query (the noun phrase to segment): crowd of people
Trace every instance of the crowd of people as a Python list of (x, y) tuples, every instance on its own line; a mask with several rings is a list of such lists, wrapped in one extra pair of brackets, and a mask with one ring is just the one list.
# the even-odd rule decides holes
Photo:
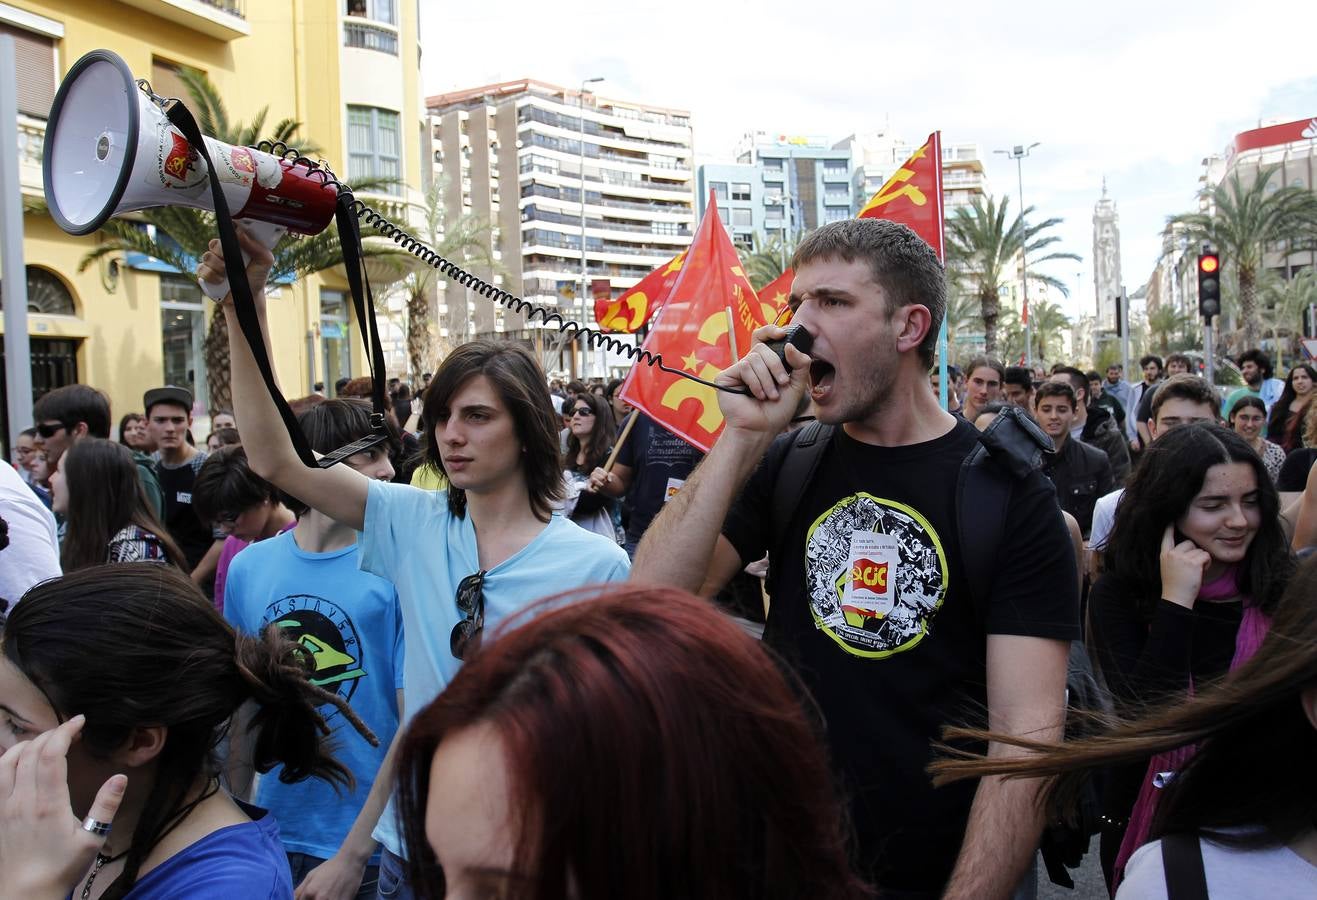
[[(1055, 881), (1090, 851), (1117, 898), (1317, 897), (1317, 562), (1302, 558), (1317, 541), (1317, 413), (1308, 409), (1317, 371), (1297, 363), (1280, 380), (1260, 350), (1239, 357), (1246, 386), (1221, 396), (1182, 355), (1141, 359), (1142, 382), (1061, 364), (1044, 371), (980, 357), (948, 370), (944, 406), (933, 353), (947, 298), (943, 265), (909, 229), (874, 219), (822, 226), (796, 248), (791, 314), (814, 338), (810, 352), (769, 350), (781, 327), (764, 326), (746, 355), (717, 377), (724, 432), (706, 455), (624, 400), (621, 381), (552, 380), (518, 343), (464, 343), (416, 383), (386, 384), (383, 440), (328, 467), (306, 466), (233, 315), (228, 315), (233, 409), (212, 413), (204, 442), (193, 435), (193, 395), (172, 384), (148, 391), (112, 437), (109, 399), (88, 384), (44, 394), (0, 479), (0, 716), (0, 897), (539, 898), (1032, 898), (1038, 854)], [(369, 377), (289, 400), (301, 441), (320, 457), (379, 432)], [(263, 324), (270, 252), (243, 234), (249, 280)], [(213, 282), (225, 272), (216, 241), (197, 272)]]

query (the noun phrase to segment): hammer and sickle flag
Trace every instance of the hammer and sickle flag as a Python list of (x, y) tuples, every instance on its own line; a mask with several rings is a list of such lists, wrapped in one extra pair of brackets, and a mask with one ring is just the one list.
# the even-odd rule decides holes
[(858, 214), (857, 218), (874, 218), (890, 220), (908, 226), (934, 249), (940, 260), (945, 260), (943, 237), (942, 156), (940, 132), (933, 132), (926, 141), (888, 180)]
[[(735, 328), (736, 346), (743, 354), (751, 345), (751, 334), (771, 316), (755, 293), (743, 271), (739, 257), (719, 218), (713, 195), (676, 280), (642, 347), (663, 357), (666, 366), (682, 369), (710, 382), (734, 361), (728, 328)], [(621, 388), (621, 396), (663, 427), (707, 453), (725, 426), (715, 389), (638, 362)], [(731, 307), (731, 323), (726, 312)]]
[(602, 331), (612, 333), (636, 333), (666, 301), (681, 272), (687, 252), (683, 251), (647, 275), (634, 286), (626, 290), (616, 299), (600, 298), (595, 300), (595, 318)]
[[(934, 249), (941, 261), (945, 262), (943, 231), (944, 217), (943, 207), (940, 132), (933, 132), (926, 141), (893, 175), (868, 202), (856, 217), (885, 219), (903, 224), (910, 228)], [(789, 269), (760, 293), (766, 302), (771, 302), (770, 293), (776, 296), (775, 286), (785, 285), (784, 293), (789, 296), (794, 273)]]

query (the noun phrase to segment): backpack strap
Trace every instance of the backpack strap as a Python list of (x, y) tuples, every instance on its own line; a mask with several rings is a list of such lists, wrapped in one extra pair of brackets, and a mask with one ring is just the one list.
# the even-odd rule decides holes
[(775, 581), (775, 561), (783, 558), (788, 527), (815, 473), (833, 434), (833, 426), (820, 423), (816, 419), (794, 432), (786, 449), (774, 483), (771, 513), (770, 569), (766, 582), (770, 595)]
[(979, 442), (962, 463), (958, 474), (956, 500), (958, 541), (977, 621), (981, 626), (986, 623), (990, 590), (1014, 485), (1041, 465), (1045, 455), (1054, 452), (1050, 439), (1019, 407), (1006, 407), (979, 437)]
[(1160, 841), (1168, 900), (1209, 900), (1201, 843), (1197, 833), (1179, 833), (1165, 836)]

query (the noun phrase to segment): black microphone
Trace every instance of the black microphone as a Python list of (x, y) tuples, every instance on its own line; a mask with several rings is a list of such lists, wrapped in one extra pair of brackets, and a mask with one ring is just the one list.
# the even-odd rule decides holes
[(793, 368), (787, 360), (785, 347), (789, 344), (801, 352), (807, 354), (812, 346), (813, 336), (800, 324), (794, 324), (786, 328), (786, 335), (782, 338), (766, 342), (765, 346), (774, 352), (788, 371)]

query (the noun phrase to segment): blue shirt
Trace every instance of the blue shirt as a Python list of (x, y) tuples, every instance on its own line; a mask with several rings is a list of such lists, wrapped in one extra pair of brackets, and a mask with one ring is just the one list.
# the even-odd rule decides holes
[(338, 850), (360, 812), (399, 723), (396, 691), (402, 687), (404, 658), (402, 620), (396, 589), (386, 579), (358, 570), (358, 545), (323, 553), (307, 552), (297, 545), (294, 530), (248, 546), (234, 557), (228, 572), (223, 615), (242, 633), (257, 635), (272, 622), (310, 653), (317, 666), (312, 682), (344, 699), (380, 740), (373, 748), (331, 703), (318, 708), (333, 730), (334, 756), (354, 774), (355, 786), (351, 791), (314, 777), (290, 785), (279, 781), (280, 766), (260, 778), (254, 801), (279, 819), (285, 850), (327, 859)]
[[(359, 533), (360, 567), (393, 582), (399, 593), (407, 645), (404, 682), (408, 718), (431, 702), (457, 673), (460, 663), (450, 652), (450, 633), (463, 617), (454, 602), (459, 581), (480, 570), (475, 531), (470, 516), (456, 517), (450, 513), (445, 491), (425, 491), (410, 486), (370, 481), (363, 531)], [(540, 534), (517, 553), (487, 571), (483, 584), (486, 642), (505, 620), (541, 598), (591, 584), (625, 580), (630, 569), (626, 552), (613, 541), (589, 532), (555, 513)], [(374, 834), (393, 853), (404, 855), (391, 802)]]
[(274, 817), (263, 810), (240, 804), (245, 812), (254, 817), (254, 821), (226, 827), (213, 832), (170, 858), (140, 878), (126, 896), (127, 900), (174, 900), (181, 897), (200, 900), (292, 900), (293, 890), (288, 860), (279, 838), (279, 830)]

